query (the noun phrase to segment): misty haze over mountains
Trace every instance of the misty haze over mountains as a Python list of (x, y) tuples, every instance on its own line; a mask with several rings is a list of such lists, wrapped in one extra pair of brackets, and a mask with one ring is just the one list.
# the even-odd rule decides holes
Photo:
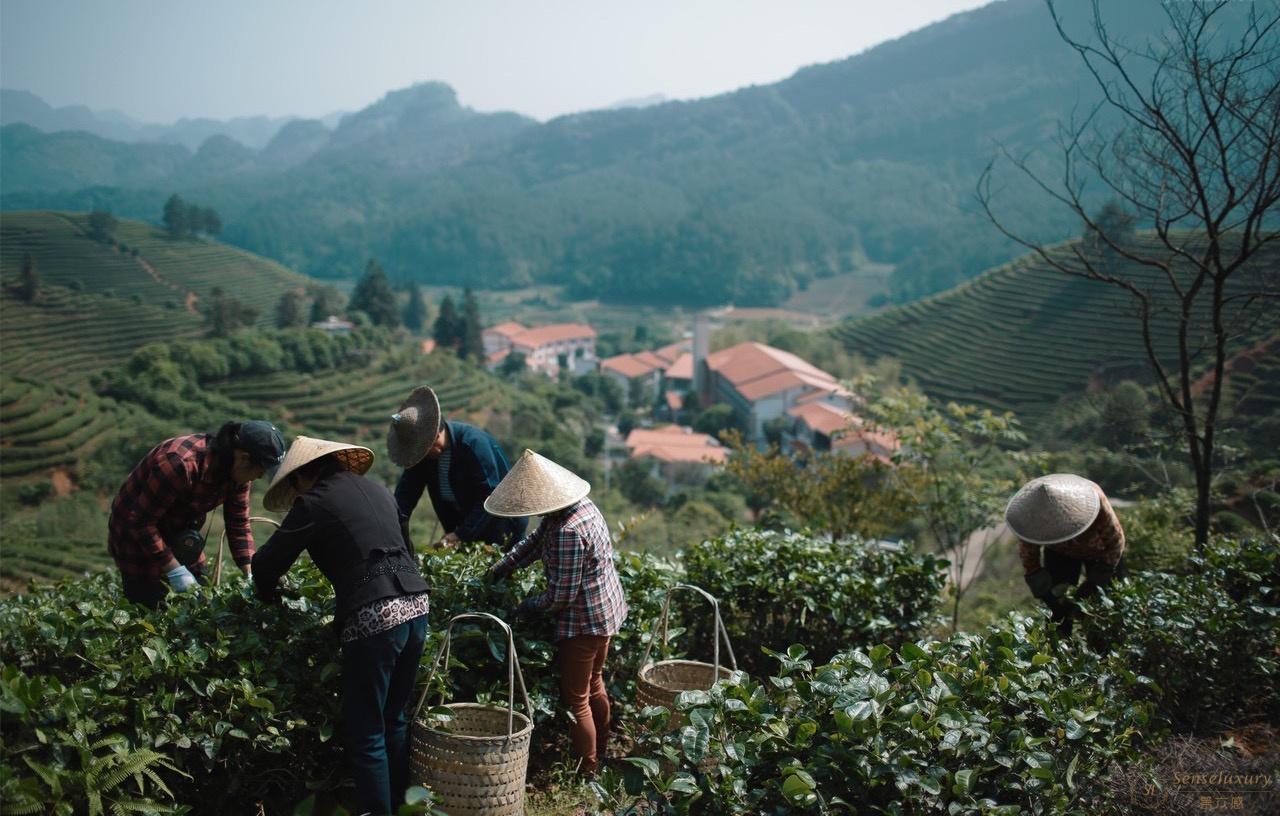
[[(203, 118), (184, 118), (168, 125), (142, 122), (119, 111), (94, 111), (83, 105), (54, 107), (28, 90), (0, 89), (0, 125), (26, 124), (48, 133), (63, 131), (81, 131), (107, 139), (126, 142), (151, 142), (182, 145), (194, 151), (206, 140), (217, 135), (227, 136), (253, 149), (263, 149), (284, 125), (300, 117), (251, 116), (222, 120)], [(346, 113), (336, 112), (318, 119), (331, 130)]]
[[(1096, 91), (1073, 52), (1059, 40), (1041, 0), (1007, 0), (948, 19), (850, 58), (801, 70), (787, 80), (705, 99), (580, 113), (541, 123), (515, 113), (479, 113), (459, 103), (451, 87), (434, 82), (399, 90), (332, 125), (316, 120), (279, 121), (271, 137), (237, 119), (253, 139), (222, 131), (200, 140), (197, 147), (118, 141), (83, 132), (48, 133), (23, 123), (0, 129), (1, 191), (5, 209), (109, 207), (118, 215), (155, 220), (172, 192), (217, 208), (225, 223), (224, 239), (319, 277), (348, 277), (375, 256), (394, 277), (485, 287), (563, 284), (578, 295), (633, 302), (774, 304), (813, 280), (849, 271), (865, 259), (896, 264), (891, 295), (901, 301), (943, 290), (1015, 254), (972, 205), (974, 183), (999, 142), (1050, 156), (1057, 122), (1088, 106)], [(1025, 230), (1038, 237), (1063, 237), (1079, 229), (1055, 209), (1040, 206), (1028, 186), (1010, 178), (1006, 193)], [(1106, 9), (1109, 26), (1121, 38), (1150, 36), (1155, 0), (1141, 0)]]

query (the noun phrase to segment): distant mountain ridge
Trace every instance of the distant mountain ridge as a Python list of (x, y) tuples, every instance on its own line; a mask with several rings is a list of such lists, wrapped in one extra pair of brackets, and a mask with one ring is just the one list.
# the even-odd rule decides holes
[(116, 141), (179, 144), (193, 151), (212, 136), (226, 136), (254, 149), (263, 149), (283, 126), (298, 117), (246, 116), (223, 120), (202, 117), (181, 119), (170, 125), (146, 123), (117, 111), (94, 111), (83, 105), (53, 107), (38, 96), (27, 91), (0, 88), (0, 125), (25, 124), (50, 134), (65, 131), (79, 131)]
[[(394, 92), (327, 131), (317, 122), (282, 129), (262, 151), (244, 151), (221, 139), (183, 161), (104, 160), (120, 147), (38, 137), (13, 125), (0, 131), (4, 175), (0, 179), (4, 209), (112, 207), (119, 215), (154, 218), (170, 192), (213, 206), (224, 216), (225, 239), (320, 277), (349, 277), (376, 256), (394, 277), (492, 287), (563, 283), (576, 295), (628, 302), (774, 304), (814, 279), (847, 271), (860, 258), (898, 265), (890, 284), (901, 301), (947, 288), (1016, 254), (972, 206), (973, 185), (1000, 140), (1019, 152), (1049, 149), (1056, 124), (1097, 93), (1073, 52), (1060, 41), (1041, 0), (1004, 0), (946, 20), (846, 59), (802, 69), (789, 79), (696, 101), (567, 115), (541, 124), (512, 113), (482, 114), (461, 105), (450, 87), (433, 82)], [(1011, 207), (1025, 217), (1024, 232), (1045, 239), (1067, 237), (1079, 228), (1067, 214), (1038, 206), (1029, 186), (1012, 181), (1007, 192)], [(1123, 37), (1153, 36), (1159, 12), (1155, 0), (1139, 0), (1106, 9), (1113, 32)]]

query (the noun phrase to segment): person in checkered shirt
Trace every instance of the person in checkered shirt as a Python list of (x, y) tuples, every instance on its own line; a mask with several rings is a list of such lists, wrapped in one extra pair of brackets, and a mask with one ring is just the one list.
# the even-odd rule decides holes
[(186, 592), (202, 581), (205, 565), (202, 528), (207, 513), (222, 505), (225, 527), (235, 563), (248, 576), (255, 547), (249, 525), (250, 484), (282, 461), (285, 446), (280, 432), (266, 421), (227, 422), (214, 434), (194, 434), (168, 439), (156, 446), (135, 466), (113, 500), (108, 525), (108, 549), (122, 575), (124, 595), (131, 601), (155, 608), (168, 591)]
[(611, 639), (620, 629), (629, 611), (613, 559), (613, 548), (608, 526), (598, 508), (586, 497), (591, 485), (571, 472), (528, 449), (484, 503), (486, 512), (499, 517), (542, 516), (539, 526), (488, 571), (490, 580), (500, 579), (541, 559), (547, 581), (547, 590), (523, 601), (516, 611), (516, 618), (553, 615), (562, 696), (574, 719), (570, 737), (581, 774), (593, 776), (605, 758), (611, 722), (610, 705), (602, 675)]

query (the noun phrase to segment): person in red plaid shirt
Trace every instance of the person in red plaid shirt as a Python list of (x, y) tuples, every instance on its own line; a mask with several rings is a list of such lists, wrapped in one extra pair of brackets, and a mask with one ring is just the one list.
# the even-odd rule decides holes
[(131, 601), (155, 608), (169, 590), (187, 592), (202, 579), (205, 565), (201, 529), (207, 513), (222, 504), (227, 535), (235, 563), (248, 575), (255, 548), (249, 525), (250, 484), (283, 459), (284, 445), (280, 432), (267, 421), (226, 422), (216, 434), (196, 434), (171, 438), (154, 447), (134, 468), (113, 500), (108, 526), (108, 549), (122, 574), (124, 595)]
[(608, 526), (598, 508), (586, 497), (591, 485), (571, 472), (528, 449), (484, 503), (485, 511), (499, 517), (542, 516), (539, 526), (488, 571), (490, 580), (498, 580), (541, 558), (547, 581), (547, 591), (522, 601), (515, 616), (553, 615), (556, 622), (555, 637), (562, 696), (574, 718), (570, 739), (582, 774), (593, 775), (605, 759), (611, 721), (610, 705), (602, 675), (611, 639), (620, 629), (629, 611), (613, 559), (613, 548)]

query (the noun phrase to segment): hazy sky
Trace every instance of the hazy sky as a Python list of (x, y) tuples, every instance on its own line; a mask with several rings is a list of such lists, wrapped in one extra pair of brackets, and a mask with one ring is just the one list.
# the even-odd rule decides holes
[(452, 84), (463, 103), (482, 111), (515, 110), (541, 119), (659, 93), (670, 98), (694, 98), (785, 78), (801, 66), (845, 57), (960, 11), (986, 4), (983, 0), (516, 0), (15, 0), (0, 0), (0, 85), (32, 91), (53, 105), (84, 104), (96, 109), (117, 109), (144, 121), (166, 123), (185, 116), (316, 115), (364, 107), (389, 91), (429, 79)]

